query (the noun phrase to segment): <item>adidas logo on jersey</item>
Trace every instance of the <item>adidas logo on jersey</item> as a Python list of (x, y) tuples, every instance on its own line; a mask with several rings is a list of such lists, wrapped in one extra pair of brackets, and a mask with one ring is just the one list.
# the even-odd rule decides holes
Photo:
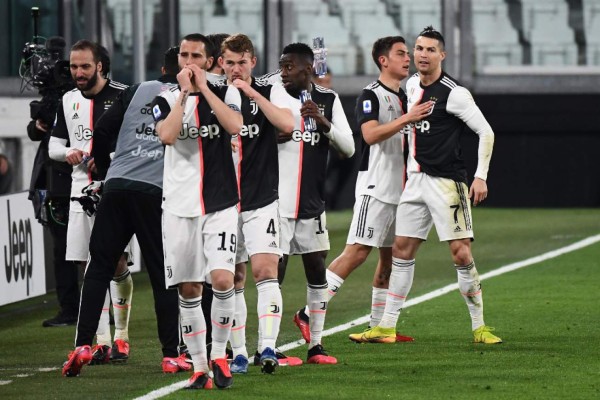
[(79, 119), (79, 117), (77, 113), (75, 113), (72, 118), (72, 120)]
[(278, 247), (275, 241), (272, 241), (269, 245), (269, 247), (273, 248), (277, 248)]
[(233, 264), (234, 262), (233, 258), (229, 258), (227, 261), (228, 264)]
[(460, 228), (461, 227), (457, 225), (454, 230), (454, 232), (460, 232), (463, 230)]
[(395, 111), (394, 107), (390, 104), (388, 107), (388, 111), (392, 112), (390, 111)]

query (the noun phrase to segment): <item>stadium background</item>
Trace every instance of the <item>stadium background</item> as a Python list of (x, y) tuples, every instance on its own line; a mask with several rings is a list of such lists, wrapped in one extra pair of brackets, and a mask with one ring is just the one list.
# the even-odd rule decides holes
[[(258, 58), (256, 76), (276, 69), (282, 46), (293, 41), (310, 42), (314, 36), (324, 36), (328, 52), (328, 63), (334, 72), (334, 89), (339, 92), (350, 123), (354, 126), (354, 105), (361, 88), (376, 78), (376, 70), (370, 55), (371, 43), (379, 36), (401, 34), (406, 38), (410, 49), (418, 32), (427, 25), (433, 25), (446, 35), (448, 55), (444, 69), (471, 89), (477, 102), (496, 132), (496, 145), (489, 178), (490, 196), (486, 205), (500, 207), (599, 207), (600, 201), (600, 0), (172, 0), (5, 0), (0, 3), (0, 49), (0, 140), (4, 141), (14, 171), (13, 192), (27, 190), (37, 144), (27, 138), (25, 128), (29, 120), (29, 102), (38, 97), (36, 89), (22, 90), (22, 81), (18, 75), (22, 47), (32, 39), (31, 6), (41, 7), (40, 36), (47, 37), (59, 35), (65, 38), (68, 47), (80, 38), (96, 39), (108, 48), (112, 56), (112, 79), (129, 84), (157, 76), (164, 51), (187, 33), (244, 32), (255, 42)], [(339, 195), (338, 208), (349, 208), (353, 202), (353, 176)], [(464, 135), (464, 148), (472, 172), (477, 143), (476, 135)], [(53, 289), (52, 273), (47, 267), (47, 289)], [(6, 231), (6, 221), (2, 215), (0, 229)], [(360, 155), (360, 139), (355, 131), (355, 135)]]

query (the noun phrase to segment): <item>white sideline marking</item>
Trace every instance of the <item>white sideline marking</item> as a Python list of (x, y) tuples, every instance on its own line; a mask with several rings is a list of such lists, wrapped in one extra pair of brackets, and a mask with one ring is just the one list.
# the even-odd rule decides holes
[(0, 380), (0, 385), (6, 385), (12, 383), (12, 380)]
[[(587, 238), (575, 243), (546, 253), (504, 266), (481, 275), (480, 278), (482, 280), (490, 278), (528, 266), (542, 262), (591, 245), (600, 242), (600, 234)], [(458, 284), (454, 283), (412, 299), (406, 301), (403, 308), (407, 308), (438, 297), (458, 289)], [(184, 387), (188, 380), (184, 380), (150, 392), (147, 394), (134, 399), (135, 400), (154, 400), (174, 392)], [(323, 336), (327, 336), (347, 330), (353, 326), (365, 324), (369, 321), (369, 314), (346, 323), (323, 331)], [(304, 340), (299, 340), (278, 347), (279, 350), (283, 352), (296, 348), (305, 344)]]

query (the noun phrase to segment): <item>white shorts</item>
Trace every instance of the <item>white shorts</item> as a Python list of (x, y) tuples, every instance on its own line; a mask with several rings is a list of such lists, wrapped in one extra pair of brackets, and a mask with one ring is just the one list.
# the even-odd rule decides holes
[(324, 211), (319, 217), (306, 219), (281, 218), (281, 232), (280, 236), (281, 240), (281, 249), (284, 254), (291, 255), (304, 254), (322, 251), (326, 251), (330, 249), (330, 245), (328, 232), (326, 224), (326, 214)]
[(89, 217), (85, 212), (81, 211), (81, 212), (70, 210), (69, 213), (69, 219), (67, 227), (67, 239), (65, 259), (67, 261), (87, 261), (89, 257), (89, 244), (95, 216)]
[(166, 287), (172, 287), (185, 282), (204, 282), (207, 274), (216, 269), (223, 269), (234, 273), (237, 238), (237, 218), (238, 214), (236, 206), (202, 216), (190, 218), (173, 215), (169, 211), (163, 210), (162, 222), (163, 236), (163, 245), (165, 257), (165, 265)]
[(363, 195), (355, 200), (352, 220), (348, 235), (347, 244), (354, 244), (356, 243), (378, 248), (385, 247), (392, 247), (394, 240), (394, 222), (396, 215), (396, 205), (382, 202), (371, 196)]
[(412, 173), (409, 178), (401, 197), (396, 216), (396, 236), (412, 237), (426, 240), (431, 227), (434, 223), (440, 241), (447, 241), (468, 238), (473, 238), (472, 217), (467, 185), (461, 182), (456, 182), (450, 179), (430, 176), (424, 173)]
[(278, 206), (277, 200), (272, 203), (256, 210), (245, 211), (240, 214), (238, 234), (239, 248), (237, 260), (243, 263), (244, 252), (247, 261), (249, 255), (250, 257), (256, 254), (262, 253), (275, 254), (281, 257), (283, 254), (280, 248), (280, 222)]

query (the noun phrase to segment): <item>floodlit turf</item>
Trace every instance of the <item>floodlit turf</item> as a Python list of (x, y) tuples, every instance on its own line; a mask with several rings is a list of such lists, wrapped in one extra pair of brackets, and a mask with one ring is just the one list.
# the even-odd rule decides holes
[[(234, 387), (227, 391), (213, 391), (208, 394), (179, 391), (166, 398), (192, 398), (202, 397), (248, 399), (280, 398), (398, 399), (462, 399), (466, 398), (515, 399), (547, 398), (582, 399), (600, 398), (600, 292), (600, 243), (589, 247), (483, 282), (486, 321), (506, 343), (499, 345), (473, 345), (468, 314), (461, 296), (455, 292), (407, 309), (402, 313), (399, 328), (403, 333), (417, 337), (414, 343), (391, 345), (354, 344), (347, 339), (348, 333), (360, 331), (362, 326), (324, 339), (325, 348), (340, 361), (336, 366), (281, 367), (274, 376), (263, 375), (253, 366), (247, 376), (235, 376)], [(149, 284), (144, 274), (134, 275), (134, 296), (130, 330), (132, 350), (130, 362), (125, 365), (84, 367), (81, 377), (68, 379), (60, 376), (60, 367), (73, 343), (74, 328), (41, 328), (41, 321), (56, 311), (53, 294), (0, 308), (0, 398), (53, 398), (66, 399), (105, 398), (124, 399), (144, 395), (150, 391), (187, 378), (187, 374), (163, 375), (160, 369), (160, 356)], [(476, 235), (474, 254), (480, 273), (564, 246), (600, 232), (600, 210), (518, 210), (477, 208), (474, 217)], [(349, 278), (329, 307), (327, 328), (369, 313), (370, 283), (376, 257), (372, 256), (366, 265)], [(446, 245), (439, 243), (434, 232), (419, 254), (411, 298), (456, 281)], [(292, 258), (283, 288), (285, 312), (279, 344), (300, 338), (291, 320), (292, 314), (305, 300), (305, 283), (298, 257)], [(328, 262), (342, 250), (349, 221), (349, 213), (331, 213), (328, 217), (332, 248)], [(253, 351), (256, 338), (255, 291), (250, 283), (246, 291), (248, 303), (248, 350)], [(305, 358), (306, 346), (287, 352)], [(47, 373), (37, 368), (57, 368)]]

